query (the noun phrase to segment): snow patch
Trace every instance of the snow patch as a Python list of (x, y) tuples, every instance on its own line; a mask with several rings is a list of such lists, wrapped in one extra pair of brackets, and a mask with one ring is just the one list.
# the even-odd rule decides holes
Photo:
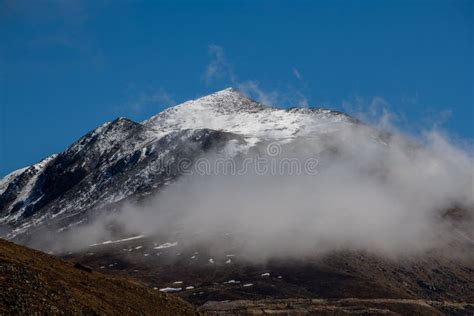
[(178, 244), (178, 242), (174, 242), (168, 243), (169, 242), (162, 244), (156, 247), (153, 248), (156, 249), (163, 249), (177, 246)]
[(182, 290), (182, 288), (164, 287), (166, 288), (160, 288), (159, 291), (164, 292), (177, 292)]
[(103, 243), (97, 243), (89, 245), (91, 247), (102, 245), (112, 244), (124, 242), (133, 240), (140, 239), (146, 237), (143, 235), (137, 235), (139, 236), (135, 236), (123, 239), (111, 241), (112, 240), (101, 242)]

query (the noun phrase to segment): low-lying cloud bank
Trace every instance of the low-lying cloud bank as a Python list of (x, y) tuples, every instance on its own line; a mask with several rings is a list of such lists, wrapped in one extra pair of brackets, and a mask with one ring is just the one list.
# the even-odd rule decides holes
[[(281, 161), (290, 158), (301, 163), (301, 172), (297, 172), (286, 165), (275, 173), (262, 173), (249, 167), (244, 174), (224, 174), (215, 170), (213, 175), (200, 175), (184, 176), (141, 205), (127, 205), (112, 215), (105, 216), (88, 226), (75, 229), (63, 241), (71, 240), (65, 247), (82, 246), (110, 237), (106, 228), (111, 222), (118, 223), (125, 234), (138, 234), (179, 236), (180, 240), (208, 245), (217, 252), (228, 245), (221, 237), (228, 233), (244, 255), (255, 260), (283, 257), (299, 257), (325, 253), (335, 250), (362, 250), (393, 257), (423, 253), (433, 249), (446, 249), (453, 238), (472, 238), (474, 199), (473, 185), (474, 161), (472, 153), (455, 145), (436, 131), (427, 133), (415, 142), (399, 133), (379, 134), (369, 127), (360, 125), (342, 127), (338, 133), (296, 140), (288, 144), (280, 144), (281, 153), (268, 152), (268, 144), (263, 144), (255, 152), (233, 157), (237, 166), (241, 166), (245, 159), (257, 153), (268, 162), (282, 166)], [(464, 211), (462, 221), (454, 225), (442, 216), (453, 207)], [(309, 159), (317, 159), (317, 173), (306, 172), (304, 164)], [(218, 153), (204, 158), (212, 162), (221, 157)]]

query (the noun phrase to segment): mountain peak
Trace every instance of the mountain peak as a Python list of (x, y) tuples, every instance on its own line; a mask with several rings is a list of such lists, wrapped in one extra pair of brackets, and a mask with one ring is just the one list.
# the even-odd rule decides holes
[(224, 89), (213, 93), (213, 94), (224, 93), (240, 93), (237, 88), (232, 87), (228, 87)]
[(323, 133), (336, 128), (339, 123), (349, 123), (348, 118), (344, 115), (327, 110), (294, 109), (292, 110), (267, 107), (247, 97), (234, 88), (228, 88), (209, 95), (174, 106), (158, 114), (143, 122), (143, 124), (155, 132), (156, 137), (161, 137), (171, 132), (186, 129), (201, 129), (205, 128), (239, 134), (249, 138), (252, 142), (259, 139), (289, 139), (301, 135), (307, 135), (313, 133)]
[(265, 107), (261, 104), (247, 97), (234, 88), (230, 87), (196, 99), (188, 101), (170, 108), (158, 114), (143, 122), (143, 124), (149, 127), (166, 126), (175, 125), (179, 121), (185, 121), (192, 124), (177, 125), (182, 129), (185, 125), (188, 128), (197, 128), (197, 126), (204, 126), (209, 123), (209, 118), (218, 116), (229, 115), (236, 115), (239, 113), (255, 113), (263, 110)]
[(252, 109), (256, 106), (259, 108), (263, 107), (259, 103), (243, 94), (237, 89), (232, 87), (228, 87), (228, 88), (218, 91), (206, 96), (184, 103), (185, 104), (201, 103), (210, 105), (216, 107), (224, 107), (228, 110), (241, 110), (247, 108), (250, 104)]
[(254, 100), (243, 93), (238, 89), (233, 87), (229, 87), (222, 90), (217, 91), (207, 96), (203, 97), (203, 98), (212, 96), (217, 97), (231, 98), (238, 99), (243, 99), (257, 103), (258, 102)]

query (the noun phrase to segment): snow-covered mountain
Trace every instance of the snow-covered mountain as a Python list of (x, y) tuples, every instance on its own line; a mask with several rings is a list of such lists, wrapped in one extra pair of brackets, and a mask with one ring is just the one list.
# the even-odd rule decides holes
[[(231, 300), (239, 299), (238, 311), (256, 307), (249, 299), (265, 299), (262, 306), (273, 306), (272, 298), (288, 298), (292, 301), (274, 303), (284, 308), (302, 301), (293, 298), (302, 298), (321, 309), (321, 301), (314, 303), (314, 296), (330, 302), (340, 298), (345, 311), (358, 312), (377, 306), (384, 315), (388, 311), (400, 312), (400, 301), (407, 314), (419, 313), (421, 304), (427, 313), (472, 314), (473, 290), (473, 243), (472, 160), (444, 143), (431, 147), (395, 133), (390, 134), (364, 124), (343, 113), (317, 108), (280, 109), (262, 105), (230, 88), (170, 108), (140, 123), (124, 118), (105, 123), (83, 136), (62, 152), (46, 158), (31, 166), (14, 171), (0, 180), (0, 236), (37, 248), (58, 253), (95, 270), (130, 275), (159, 291), (172, 291), (195, 304), (204, 304), (204, 311), (227, 311)], [(186, 177), (179, 162), (194, 163), (200, 158), (229, 157), (241, 162), (240, 158), (273, 156), (268, 148), (275, 143), (280, 144), (281, 158), (318, 158), (318, 177), (293, 177), (279, 174), (275, 177)], [(361, 296), (361, 308), (346, 302)], [(208, 301), (223, 301), (218, 309), (214, 308)], [(409, 310), (407, 298), (416, 303)], [(129, 207), (128, 203), (143, 203), (138, 207)]]
[(24, 238), (31, 233), (46, 227), (60, 231), (87, 220), (92, 213), (130, 199), (138, 199), (158, 190), (180, 175), (180, 171), (173, 163), (182, 158), (192, 161), (207, 151), (233, 145), (239, 151), (244, 151), (266, 141), (290, 142), (297, 137), (326, 134), (338, 130), (341, 125), (354, 124), (355, 120), (345, 114), (323, 109), (305, 108), (279, 109), (265, 106), (248, 98), (231, 87), (210, 95), (169, 108), (145, 121), (138, 123), (125, 118), (120, 118), (102, 125), (82, 137), (63, 152), (46, 158), (34, 165), (13, 172), (0, 180), (0, 224), (8, 238)]

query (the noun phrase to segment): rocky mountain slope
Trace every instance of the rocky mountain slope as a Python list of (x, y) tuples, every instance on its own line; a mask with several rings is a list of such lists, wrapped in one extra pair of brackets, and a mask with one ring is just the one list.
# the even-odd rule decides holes
[(288, 110), (266, 107), (244, 96), (234, 89), (230, 88), (171, 108), (141, 123), (137, 123), (125, 118), (120, 118), (104, 124), (82, 137), (63, 152), (46, 158), (37, 164), (13, 172), (0, 181), (0, 225), (7, 238), (27, 242), (33, 233), (48, 230), (62, 231), (87, 221), (94, 211), (113, 208), (115, 204), (128, 199), (138, 199), (160, 189), (182, 173), (176, 162), (184, 159), (191, 162), (207, 151), (230, 147), (229, 155), (234, 155), (248, 150), (259, 143), (274, 140), (289, 142), (297, 137), (313, 135), (319, 137), (337, 130), (341, 124), (354, 124), (354, 120), (344, 114), (327, 110), (294, 108)]

